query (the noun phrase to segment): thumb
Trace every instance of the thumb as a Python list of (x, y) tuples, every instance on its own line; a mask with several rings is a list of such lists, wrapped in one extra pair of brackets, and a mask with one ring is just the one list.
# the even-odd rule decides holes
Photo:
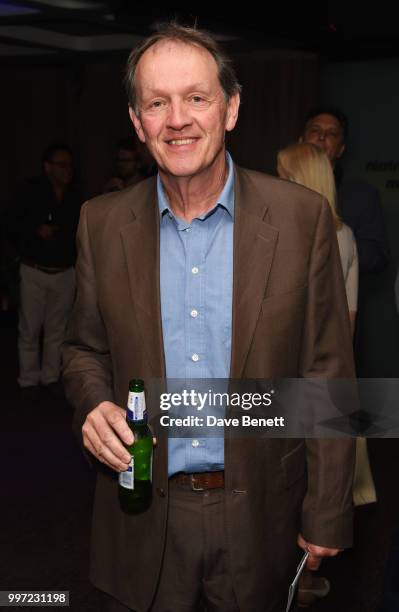
[(312, 544), (308, 543), (301, 534), (298, 534), (297, 541), (298, 546), (310, 554), (307, 561), (306, 566), (309, 570), (313, 571), (317, 570), (320, 566), (321, 562), (321, 558), (314, 552)]
[(309, 555), (306, 566), (309, 570), (314, 571), (318, 569), (319, 569), (321, 562), (321, 557), (320, 557), (316, 555), (310, 550), (309, 551)]

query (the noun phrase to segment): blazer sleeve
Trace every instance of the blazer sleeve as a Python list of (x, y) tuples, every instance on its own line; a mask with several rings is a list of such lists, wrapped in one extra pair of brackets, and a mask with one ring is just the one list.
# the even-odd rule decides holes
[(82, 205), (77, 235), (77, 247), (78, 255), (76, 267), (76, 278), (77, 292), (74, 306), (68, 326), (66, 337), (63, 347), (63, 380), (67, 399), (75, 408), (73, 428), (80, 441), (82, 436), (81, 429), (88, 413), (103, 401), (114, 401), (111, 360), (106, 331), (98, 305), (95, 268), (90, 241), (88, 211), (88, 203)]
[[(308, 294), (300, 364), (300, 376), (307, 378), (354, 378), (353, 351), (347, 302), (335, 230), (328, 204), (324, 201), (319, 216), (314, 236), (309, 269)], [(309, 437), (306, 441), (306, 451), (308, 482), (307, 490), (302, 507), (302, 533), (306, 540), (317, 545), (335, 548), (344, 548), (352, 545), (352, 488), (355, 453), (355, 442), (353, 438), (318, 439)]]

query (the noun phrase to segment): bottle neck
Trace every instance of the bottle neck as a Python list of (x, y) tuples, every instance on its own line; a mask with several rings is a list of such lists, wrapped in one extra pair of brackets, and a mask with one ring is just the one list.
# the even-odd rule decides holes
[(146, 411), (140, 416), (143, 418), (136, 418), (134, 414), (131, 410), (127, 409), (127, 421), (132, 424), (136, 426), (143, 426), (147, 425), (148, 419), (147, 415), (147, 411)]
[(145, 399), (145, 395), (143, 391), (139, 392), (129, 391), (127, 406), (127, 417), (130, 421), (135, 422), (142, 421), (147, 418), (147, 412)]

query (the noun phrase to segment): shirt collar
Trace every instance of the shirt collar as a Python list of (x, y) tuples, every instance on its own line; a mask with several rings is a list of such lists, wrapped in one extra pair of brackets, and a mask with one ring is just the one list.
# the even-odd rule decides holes
[[(226, 160), (228, 167), (228, 176), (226, 182), (214, 208), (201, 217), (199, 218), (203, 219), (207, 217), (217, 206), (221, 206), (229, 213), (232, 218), (234, 218), (234, 170), (233, 161), (229, 153), (226, 150)], [(170, 209), (169, 203), (166, 196), (159, 173), (157, 174), (157, 192), (160, 217), (162, 218), (167, 211), (173, 215), (173, 213)]]

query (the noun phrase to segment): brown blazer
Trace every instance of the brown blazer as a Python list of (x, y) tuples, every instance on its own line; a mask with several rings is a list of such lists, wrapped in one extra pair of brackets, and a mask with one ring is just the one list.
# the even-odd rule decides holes
[[(353, 375), (351, 339), (346, 299), (334, 228), (328, 205), (316, 194), (298, 185), (235, 167), (235, 207), (233, 317), (231, 376), (235, 378), (306, 377), (347, 377)], [(75, 425), (79, 434), (87, 413), (104, 399), (125, 406), (129, 379), (163, 377), (165, 372), (160, 308), (159, 269), (159, 219), (155, 179), (149, 179), (125, 191), (101, 196), (83, 205), (78, 235), (79, 258), (76, 267), (78, 291), (64, 352), (64, 380), (68, 398), (76, 406)], [(287, 589), (299, 557), (295, 539), (299, 531), (312, 543), (332, 547), (350, 547), (352, 534), (352, 478), (354, 446), (351, 440), (245, 439), (225, 439), (226, 521), (234, 583), (240, 608), (246, 612), (272, 611)], [(152, 601), (162, 562), (168, 507), (167, 442), (162, 438), (155, 450), (153, 478), (154, 496), (151, 508), (143, 515), (125, 516), (119, 509), (116, 475), (103, 468), (98, 473), (93, 517), (91, 578), (95, 585), (139, 612), (147, 611)]]

